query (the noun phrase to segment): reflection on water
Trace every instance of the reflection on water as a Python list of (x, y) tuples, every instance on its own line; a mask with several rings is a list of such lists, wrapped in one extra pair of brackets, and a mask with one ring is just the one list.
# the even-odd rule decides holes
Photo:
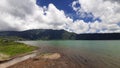
[(30, 45), (39, 46), (41, 48), (40, 51), (41, 52), (58, 52), (64, 54), (64, 58), (65, 56), (71, 63), (75, 63), (78, 67), (82, 65), (80, 64), (82, 64), (89, 68), (120, 68), (120, 41), (80, 41), (82, 40), (76, 41), (65, 40), (63, 41), (22, 41), (22, 42)]

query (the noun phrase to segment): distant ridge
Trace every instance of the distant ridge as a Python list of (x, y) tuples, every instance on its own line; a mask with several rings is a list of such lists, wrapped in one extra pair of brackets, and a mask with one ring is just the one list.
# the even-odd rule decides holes
[(0, 36), (4, 37), (8, 37), (13, 36), (23, 38), (27, 40), (120, 40), (120, 33), (101, 33), (87, 34), (77, 34), (68, 32), (64, 30), (58, 30), (44, 29), (36, 29), (32, 30), (20, 31), (0, 31)]

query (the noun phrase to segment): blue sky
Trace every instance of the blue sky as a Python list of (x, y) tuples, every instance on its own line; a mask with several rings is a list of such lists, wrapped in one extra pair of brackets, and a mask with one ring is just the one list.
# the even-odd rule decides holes
[[(77, 14), (76, 11), (74, 11), (72, 7), (72, 3), (75, 1), (78, 1), (76, 0), (37, 0), (36, 4), (37, 2), (37, 5), (42, 6), (47, 6), (47, 8), (50, 3), (51, 3), (55, 5), (59, 10), (63, 10), (67, 16), (71, 17), (73, 20), (78, 20), (76, 19), (83, 20), (87, 23), (88, 22), (93, 22), (97, 20), (100, 21), (102, 20), (99, 18), (95, 18), (94, 20), (94, 14), (93, 16), (92, 12), (86, 13), (88, 12), (84, 12), (85, 15), (88, 16), (86, 15), (91, 15), (91, 17), (84, 17), (84, 18)], [(80, 7), (82, 6), (78, 3), (74, 6), (79, 7)]]
[(22, 31), (32, 29), (49, 29), (60, 30), (62, 29), (70, 32), (79, 33), (77, 34), (84, 33), (113, 33), (120, 32), (120, 0), (81, 0), (1, 0), (0, 3), (0, 31)]

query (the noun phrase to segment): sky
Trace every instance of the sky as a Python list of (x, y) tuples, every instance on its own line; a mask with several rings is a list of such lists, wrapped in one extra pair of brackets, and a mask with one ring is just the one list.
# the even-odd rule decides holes
[(32, 29), (47, 29), (60, 30), (62, 29), (67, 31), (72, 32), (79, 34), (84, 33), (113, 33), (120, 32), (120, 0), (1, 0), (0, 3), (0, 31), (22, 31)]

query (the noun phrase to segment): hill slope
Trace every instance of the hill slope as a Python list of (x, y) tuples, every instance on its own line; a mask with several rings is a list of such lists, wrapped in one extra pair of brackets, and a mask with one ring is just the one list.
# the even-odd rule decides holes
[(102, 34), (102, 33), (97, 34), (99, 33), (93, 34), (77, 34), (68, 32), (64, 30), (57, 30), (43, 29), (36, 29), (34, 30), (20, 31), (2, 31), (0, 32), (0, 36), (4, 37), (8, 36), (6, 37), (12, 37), (10, 36), (23, 38), (25, 39), (30, 40), (120, 40), (120, 33), (106, 33)]

